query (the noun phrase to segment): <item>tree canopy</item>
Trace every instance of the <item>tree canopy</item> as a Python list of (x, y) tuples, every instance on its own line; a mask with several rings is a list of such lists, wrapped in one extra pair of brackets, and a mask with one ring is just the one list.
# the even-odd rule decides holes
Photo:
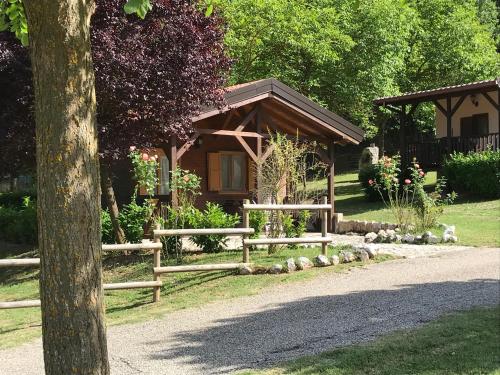
[[(230, 55), (235, 61), (230, 82), (237, 83), (273, 76), (323, 104), (367, 130), (367, 136), (372, 137), (378, 132), (373, 119), (372, 100), (376, 97), (490, 78), (500, 74), (500, 63), (497, 51), (498, 35), (498, 10), (493, 0), (357, 0), (266, 0), (218, 0), (217, 5), (221, 8), (228, 25), (226, 41)], [(424, 121), (429, 120), (429, 111), (421, 110), (418, 114)]]
[[(157, 1), (144, 20), (123, 13), (121, 0), (98, 0), (96, 10), (92, 18), (91, 38), (92, 42), (92, 54), (96, 80), (97, 116), (100, 157), (115, 159), (124, 157), (131, 143), (141, 147), (152, 147), (168, 141), (172, 134), (182, 138), (191, 131), (191, 118), (197, 114), (203, 106), (222, 104), (225, 79), (230, 63), (224, 49), (222, 20), (216, 16), (206, 17), (202, 11), (184, 1)], [(34, 137), (34, 121), (32, 113), (33, 95), (29, 54), (9, 32), (2, 32), (0, 38), (0, 107), (8, 109), (0, 114), (0, 164), (15, 173), (20, 166), (33, 163)]]

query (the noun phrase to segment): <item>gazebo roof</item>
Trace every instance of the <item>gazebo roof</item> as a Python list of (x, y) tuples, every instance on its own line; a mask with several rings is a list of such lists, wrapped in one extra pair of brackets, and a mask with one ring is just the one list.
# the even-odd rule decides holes
[(296, 125), (304, 135), (315, 135), (319, 134), (323, 137), (336, 139), (357, 144), (361, 142), (364, 136), (364, 131), (338, 115), (328, 110), (274, 78), (270, 78), (232, 86), (226, 89), (225, 100), (225, 108), (211, 108), (206, 110), (192, 120), (196, 122), (213, 117), (238, 108), (259, 103), (275, 121)]
[(433, 101), (443, 99), (449, 97), (455, 97), (472, 94), (488, 92), (496, 90), (500, 87), (500, 77), (490, 80), (486, 80), (463, 84), (450, 86), (427, 90), (401, 94), (401, 95), (377, 98), (372, 102), (378, 106), (392, 105), (413, 104), (423, 102)]

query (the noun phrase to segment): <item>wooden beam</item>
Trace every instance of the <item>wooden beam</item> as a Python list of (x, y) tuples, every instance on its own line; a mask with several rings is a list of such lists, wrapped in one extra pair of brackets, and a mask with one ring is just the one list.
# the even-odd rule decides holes
[(400, 121), (400, 146), (401, 162), (401, 166), (402, 168), (406, 168), (408, 163), (406, 137), (406, 120), (407, 122), (406, 113), (406, 106), (404, 103), (402, 106), (401, 104)]
[[(238, 115), (238, 112), (236, 111), (232, 111), (228, 112), (225, 119), (223, 124), (221, 128), (221, 130), (223, 130), (227, 129), (232, 118), (233, 118), (234, 114)], [(219, 136), (218, 134), (215, 138), (217, 139)]]
[(271, 145), (267, 146), (266, 150), (263, 154), (260, 159), (260, 162), (264, 162), (271, 154), (273, 151), (275, 147), (274, 143), (273, 145)]
[[(170, 153), (169, 157), (170, 161), (170, 170), (174, 172), (177, 168), (178, 163), (177, 152), (177, 140), (176, 136), (172, 136), (170, 140), (170, 147), (169, 149)], [(171, 204), (174, 208), (178, 207), (178, 195), (176, 189), (170, 189), (170, 194)]]
[(200, 229), (162, 229), (154, 230), (153, 233), (156, 238), (162, 237), (181, 236), (206, 235), (249, 235), (254, 234), (254, 228), (202, 228)]
[(331, 206), (331, 210), (329, 210), (328, 215), (328, 231), (333, 232), (334, 230), (333, 219), (335, 211), (335, 184), (334, 180), (335, 170), (335, 152), (334, 143), (331, 143), (328, 147), (328, 151), (330, 162), (328, 169), (328, 179), (327, 183), (328, 195), (328, 200)]
[(102, 251), (126, 251), (143, 250), (162, 249), (162, 244), (160, 243), (148, 242), (144, 243), (140, 243), (132, 244), (131, 243), (125, 244), (102, 244)]
[(237, 270), (243, 267), (252, 265), (249, 263), (224, 263), (222, 264), (216, 264), (194, 265), (176, 266), (154, 267), (154, 273), (157, 274), (167, 273), (186, 272), (199, 272), (212, 271), (233, 270)]
[(236, 137), (237, 136), (243, 137), (260, 138), (264, 138), (266, 139), (270, 137), (268, 135), (260, 134), (256, 132), (250, 132), (240, 131), (230, 130), (208, 129), (204, 129), (200, 128), (196, 131), (201, 134), (217, 135), (232, 136)]
[(495, 102), (488, 93), (482, 93), (482, 94), (490, 103), (495, 109), (500, 110), (500, 96), (499, 99), (499, 104), (495, 103)]
[(252, 159), (253, 161), (257, 163), (258, 162), (258, 158), (251, 148), (241, 136), (236, 136), (236, 138), (249, 155)]
[(329, 204), (244, 204), (243, 207), (244, 210), (259, 210), (264, 211), (289, 210), (296, 211), (305, 210), (314, 211), (331, 210), (332, 206)]
[(441, 111), (444, 116), (447, 116), (447, 112), (445, 108), (436, 100), (433, 101), (433, 102), (436, 107), (437, 108)]
[(22, 267), (39, 266), (40, 264), (40, 258), (22, 258), (20, 259), (4, 259), (0, 260), (0, 268), (5, 267)]
[(177, 160), (181, 160), (180, 159), (183, 155), (186, 152), (192, 147), (200, 135), (200, 133), (196, 131), (195, 132), (192, 136), (191, 136), (189, 140), (187, 140), (184, 144), (177, 152)]
[(315, 243), (328, 243), (332, 242), (332, 238), (328, 236), (329, 237), (306, 237), (284, 238), (272, 238), (250, 239), (244, 239), (243, 242), (246, 246), (259, 245), (287, 244)]
[(448, 96), (446, 99), (447, 106), (446, 109), (447, 128), (446, 126), (447, 134), (447, 152), (451, 154), (451, 146), (452, 140), (451, 142), (452, 130), (452, 111), (451, 100), (451, 96)]
[(41, 302), (39, 301), (41, 300), (21, 300), (23, 301), (2, 302), (0, 302), (0, 309), (10, 309), (21, 308), (40, 307)]
[(315, 149), (315, 151), (320, 158), (323, 162), (329, 165), (331, 162), (329, 155), (320, 147), (318, 145)]
[(239, 132), (243, 130), (246, 126), (256, 115), (258, 111), (259, 107), (257, 104), (245, 117), (241, 123), (235, 129), (235, 131)]
[(453, 107), (451, 111), (451, 112), (452, 117), (459, 108), (464, 101), (466, 99), (467, 95), (462, 95), (457, 102)]

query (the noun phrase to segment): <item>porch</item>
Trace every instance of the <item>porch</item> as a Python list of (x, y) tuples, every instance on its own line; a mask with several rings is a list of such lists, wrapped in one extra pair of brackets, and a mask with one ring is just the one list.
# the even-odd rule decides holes
[(450, 148), (448, 150), (448, 139), (442, 138), (412, 142), (408, 142), (406, 150), (404, 150), (407, 160), (413, 160), (414, 157), (421, 164), (426, 167), (432, 167), (439, 166), (446, 155), (455, 152), (460, 152), (464, 153), (485, 151), (489, 149), (496, 150), (500, 150), (500, 132), (487, 134), (482, 136), (468, 137), (451, 137)]

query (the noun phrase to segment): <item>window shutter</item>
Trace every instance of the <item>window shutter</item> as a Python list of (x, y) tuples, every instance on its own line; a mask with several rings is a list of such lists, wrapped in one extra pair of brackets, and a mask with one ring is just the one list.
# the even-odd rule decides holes
[(248, 163), (248, 169), (247, 167), (248, 175), (248, 192), (252, 192), (256, 190), (256, 165), (251, 158), (247, 157)]
[(219, 153), (212, 152), (208, 154), (207, 158), (208, 160), (208, 191), (221, 191), (221, 176), (220, 157)]

